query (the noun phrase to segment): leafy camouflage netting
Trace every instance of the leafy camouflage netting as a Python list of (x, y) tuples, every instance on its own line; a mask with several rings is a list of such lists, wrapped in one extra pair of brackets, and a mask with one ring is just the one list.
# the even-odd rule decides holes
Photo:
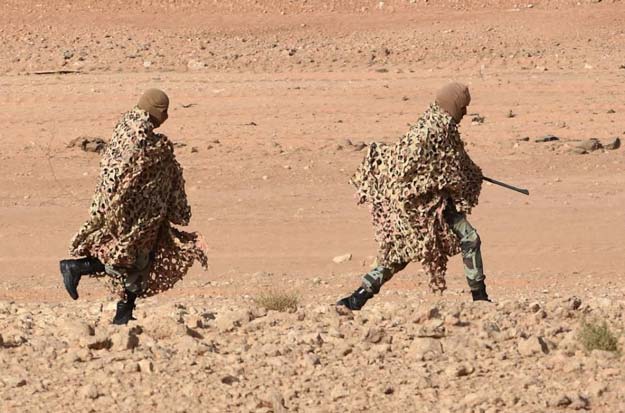
[(446, 288), (445, 274), (449, 257), (460, 252), (459, 241), (443, 217), (444, 210), (452, 203), (460, 213), (469, 213), (478, 202), (482, 180), (481, 170), (469, 157), (460, 138), (456, 122), (437, 105), (433, 104), (398, 142), (392, 145), (372, 143), (362, 164), (350, 181), (357, 189), (359, 204), (366, 204), (370, 206), (379, 246), (378, 261), (381, 265), (419, 261), (430, 276), (430, 285), (434, 291), (442, 291)]
[[(100, 176), (90, 210), (90, 218), (82, 227), (71, 242), (70, 253), (74, 256), (95, 256), (108, 265), (127, 267), (132, 267), (139, 251), (152, 251), (153, 257), (146, 287), (141, 295), (150, 296), (170, 288), (184, 276), (196, 259), (206, 268), (207, 263), (206, 248), (199, 234), (180, 231), (170, 225), (188, 225), (191, 215), (185, 192), (181, 167), (175, 158), (172, 144), (165, 135), (155, 133), (147, 112), (136, 108), (125, 114), (115, 128), (113, 136), (102, 158)], [(112, 279), (115, 289), (123, 288), (123, 280)]]

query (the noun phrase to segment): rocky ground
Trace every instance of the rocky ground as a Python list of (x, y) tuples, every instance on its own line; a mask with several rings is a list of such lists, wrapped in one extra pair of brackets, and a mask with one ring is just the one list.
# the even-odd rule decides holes
[(520, 299), (489, 303), (470, 303), (446, 300), (427, 303), (408, 295), (393, 303), (379, 298), (362, 312), (338, 314), (332, 305), (303, 305), (293, 312), (268, 311), (245, 299), (148, 300), (140, 304), (136, 320), (127, 327), (110, 326), (114, 303), (96, 302), (68, 306), (0, 302), (0, 385), (2, 412), (46, 412), (53, 406), (60, 411), (129, 411), (145, 410), (181, 412), (206, 411), (223, 412), (328, 412), (345, 411), (534, 412), (566, 410), (625, 411), (625, 367), (619, 354), (596, 350), (587, 353), (580, 343), (579, 331), (582, 320), (606, 320), (612, 330), (623, 333), (623, 303), (612, 299), (622, 297), (622, 289), (609, 297), (583, 299), (548, 294), (538, 301)]
[[(383, 1), (329, 0), (310, 1), (90, 0), (7, 0), (0, 14), (0, 359), (0, 412), (94, 411), (279, 412), (381, 411), (482, 412), (625, 411), (625, 389), (623, 300), (625, 203), (625, 116), (625, 8), (622, 1), (393, 0)], [(471, 156), (489, 176), (530, 189), (529, 197), (486, 184), (470, 219), (481, 235), (491, 304), (470, 302), (460, 258), (450, 260), (447, 291), (441, 297), (430, 294), (422, 269), (414, 263), (393, 278), (360, 314), (338, 314), (332, 303), (353, 290), (375, 259), (376, 247), (367, 210), (357, 207), (348, 181), (370, 141), (394, 142), (430, 103), (436, 90), (451, 79), (469, 83), (473, 100), (459, 129)], [(90, 278), (80, 282), (81, 300), (72, 303), (59, 282), (58, 259), (66, 258), (68, 242), (85, 219), (98, 172), (99, 155), (117, 120), (147, 87), (162, 87), (171, 97), (170, 117), (160, 130), (176, 142), (176, 157), (183, 166), (193, 215), (191, 229), (203, 232), (210, 248), (208, 273), (195, 268), (173, 290), (138, 304), (136, 321), (122, 328), (109, 325), (115, 306), (104, 287)], [(586, 350), (580, 337), (584, 322), (606, 322), (622, 351)], [(266, 311), (254, 301), (260, 293), (275, 290), (300, 297), (294, 312)]]

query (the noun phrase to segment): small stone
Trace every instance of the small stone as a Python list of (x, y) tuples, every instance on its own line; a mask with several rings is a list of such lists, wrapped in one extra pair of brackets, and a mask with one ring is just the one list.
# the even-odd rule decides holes
[(529, 310), (534, 313), (538, 312), (542, 307), (541, 307), (540, 303), (536, 302), (534, 302), (529, 305)]
[(551, 404), (556, 407), (565, 407), (569, 406), (572, 402), (570, 398), (565, 394), (561, 394), (561, 395), (556, 396), (553, 400)]
[(95, 384), (89, 384), (85, 386), (83, 386), (80, 390), (80, 395), (85, 398), (92, 399), (97, 399), (100, 395), (98, 389)]
[(83, 321), (74, 319), (69, 319), (62, 322), (59, 326), (62, 331), (64, 331), (68, 338), (73, 339), (78, 339), (94, 335), (94, 331), (93, 327), (89, 324)]
[(352, 258), (352, 254), (350, 253), (348, 253), (346, 254), (334, 257), (333, 260), (334, 263), (339, 264), (347, 262), (351, 260)]
[(248, 323), (252, 320), (252, 314), (247, 310), (236, 310), (234, 311), (230, 311), (218, 314), (216, 318), (216, 325), (219, 331), (223, 332), (227, 332), (232, 331)]
[(188, 61), (187, 66), (190, 70), (201, 70), (205, 68), (206, 66), (207, 65), (203, 62), (196, 60), (195, 60), (192, 59)]
[(600, 397), (606, 392), (608, 388), (606, 384), (600, 382), (594, 381), (593, 381), (588, 385), (587, 390), (589, 395), (595, 397)]
[(199, 152), (199, 149), (196, 147), (191, 147), (190, 151), (191, 153), (195, 153)]
[(472, 125), (479, 125), (484, 123), (485, 121), (485, 117), (478, 114), (474, 114), (471, 119), (472, 123)]
[(368, 343), (376, 344), (381, 342), (385, 335), (385, 333), (383, 329), (372, 327), (367, 332), (365, 336), (365, 341), (370, 342)]
[(108, 334), (104, 333), (99, 333), (99, 334), (86, 338), (85, 343), (87, 348), (93, 350), (97, 350), (110, 349), (112, 345), (112, 341)]
[(574, 296), (568, 299), (568, 306), (570, 310), (576, 310), (580, 308), (582, 303), (582, 300), (579, 298)]
[(227, 374), (229, 375), (226, 375), (221, 378), (221, 382), (228, 385), (231, 385), (240, 381), (236, 376), (231, 375)]
[(353, 146), (354, 151), (360, 151), (366, 148), (368, 146), (363, 142), (356, 142), (358, 143), (354, 143)]
[(440, 340), (432, 338), (415, 338), (409, 348), (408, 352), (410, 355), (418, 360), (430, 359), (439, 355), (442, 354), (443, 350)]
[(621, 142), (620, 138), (617, 137), (605, 145), (603, 147), (608, 150), (615, 150), (621, 147)]
[(126, 350), (131, 350), (137, 347), (139, 343), (139, 340), (133, 329), (124, 328), (123, 330), (113, 334), (111, 337), (112, 349), (121, 351)]
[(321, 364), (319, 356), (313, 353), (306, 353), (305, 357), (305, 361), (306, 361), (308, 365), (313, 366), (319, 365)]
[(542, 143), (556, 141), (560, 140), (561, 139), (553, 135), (546, 135), (542, 137), (536, 139), (535, 142), (540, 143)]
[(574, 147), (570, 149), (573, 154), (583, 155), (588, 154), (588, 151), (582, 148), (578, 147)]
[(152, 361), (145, 359), (140, 361), (139, 361), (138, 365), (141, 373), (153, 373), (154, 371), (154, 367)]
[(600, 143), (598, 139), (593, 138), (591, 139), (585, 140), (578, 144), (576, 147), (586, 150), (587, 152), (591, 152), (602, 148), (603, 147), (601, 143)]
[(475, 371), (474, 367), (468, 364), (459, 364), (455, 365), (450, 365), (445, 371), (448, 376), (453, 377), (463, 377), (467, 376), (471, 374)]
[(525, 340), (524, 340), (519, 343), (518, 348), (519, 353), (523, 356), (531, 356), (537, 354), (548, 354), (549, 350), (547, 345), (542, 337), (531, 337)]

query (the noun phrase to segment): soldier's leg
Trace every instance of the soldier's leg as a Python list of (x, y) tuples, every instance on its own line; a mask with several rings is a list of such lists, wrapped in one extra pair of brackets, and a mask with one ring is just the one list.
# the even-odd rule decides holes
[(376, 294), (381, 290), (382, 285), (389, 281), (396, 273), (404, 269), (407, 265), (407, 263), (394, 263), (387, 266), (378, 266), (366, 274), (362, 278), (362, 286), (370, 292)]
[(131, 292), (135, 294), (140, 294), (145, 288), (150, 267), (150, 256), (148, 252), (140, 252), (137, 257), (135, 264), (127, 273), (124, 281), (124, 285), (127, 292)]
[(362, 281), (362, 285), (355, 291), (351, 295), (340, 300), (336, 305), (344, 306), (352, 310), (359, 310), (364, 306), (367, 301), (380, 291), (381, 286), (386, 282), (390, 280), (394, 274), (400, 271), (406, 267), (407, 263), (399, 263), (386, 266), (379, 266), (363, 276)]
[(453, 207), (447, 210), (445, 215), (448, 223), (459, 240), (461, 246), (465, 275), (473, 296), (475, 300), (488, 299), (486, 292), (484, 280), (485, 278), (481, 253), (481, 240), (477, 232), (467, 219), (465, 214), (459, 213)]
[(107, 273), (123, 280), (126, 298), (118, 302), (116, 314), (113, 320), (113, 324), (125, 324), (134, 319), (132, 315), (135, 306), (135, 302), (139, 294), (144, 290), (150, 266), (150, 255), (146, 252), (141, 252), (138, 255), (134, 265), (131, 267), (123, 267), (106, 265), (105, 268)]

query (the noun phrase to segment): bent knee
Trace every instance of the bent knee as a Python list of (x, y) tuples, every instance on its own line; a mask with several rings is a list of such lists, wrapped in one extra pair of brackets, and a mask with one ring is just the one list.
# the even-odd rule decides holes
[(463, 252), (471, 252), (479, 250), (481, 245), (481, 239), (479, 235), (475, 229), (472, 229), (462, 237), (460, 244), (461, 244), (461, 248)]

